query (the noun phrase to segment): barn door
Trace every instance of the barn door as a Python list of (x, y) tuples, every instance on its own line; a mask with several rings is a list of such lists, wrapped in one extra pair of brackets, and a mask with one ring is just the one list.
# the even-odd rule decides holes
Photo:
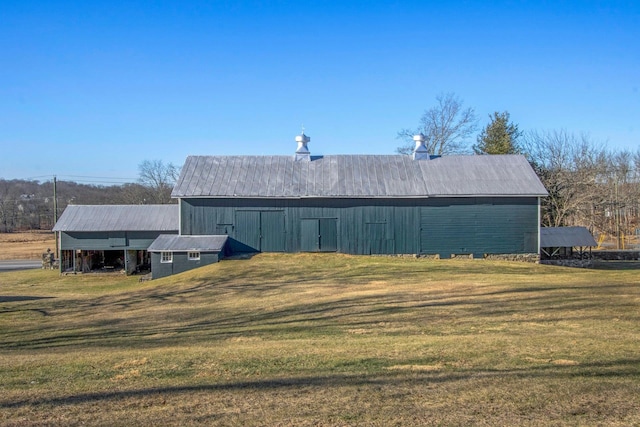
[(319, 250), (325, 252), (333, 252), (337, 251), (337, 220), (334, 218), (320, 218), (319, 221), (319, 227), (320, 243)]
[(386, 223), (367, 223), (367, 231), (368, 235), (367, 239), (369, 246), (368, 254), (386, 254)]
[(320, 245), (319, 223), (318, 219), (301, 219), (301, 233), (300, 250), (304, 252), (314, 252), (319, 251)]
[(260, 251), (260, 211), (236, 211), (236, 230), (235, 237), (237, 241), (243, 245), (242, 250), (247, 252)]
[(260, 214), (260, 251), (267, 252), (285, 252), (285, 236), (284, 211), (262, 211)]
[(304, 252), (316, 252), (320, 251), (327, 252), (333, 252), (337, 251), (337, 220), (334, 218), (315, 218), (311, 219), (301, 219), (301, 233), (300, 250)]
[(285, 236), (284, 211), (236, 211), (236, 228), (235, 239), (243, 245), (243, 250), (248, 251), (279, 252), (285, 251)]

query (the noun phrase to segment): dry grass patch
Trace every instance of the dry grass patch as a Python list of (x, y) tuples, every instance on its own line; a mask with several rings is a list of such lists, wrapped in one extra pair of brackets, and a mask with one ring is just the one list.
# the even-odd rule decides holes
[(55, 236), (53, 232), (35, 231), (30, 232), (0, 233), (0, 246), (2, 249), (0, 252), (0, 260), (40, 260), (42, 255), (48, 249), (55, 250)]
[(471, 260), (436, 260), (331, 255), (261, 255), (242, 261), (228, 261), (156, 281), (138, 283), (134, 278), (112, 277), (98, 278), (62, 277), (48, 270), (1, 274), (0, 313), (0, 424), (13, 425), (372, 425), (632, 425), (640, 423), (640, 367), (639, 351), (640, 291), (637, 272), (577, 270), (537, 265)]

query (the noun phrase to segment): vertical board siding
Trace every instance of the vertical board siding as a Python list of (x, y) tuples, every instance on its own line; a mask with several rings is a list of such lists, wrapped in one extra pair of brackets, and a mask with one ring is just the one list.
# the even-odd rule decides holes
[[(126, 249), (135, 250), (146, 250), (157, 237), (161, 234), (178, 234), (175, 232), (131, 231), (121, 232), (115, 235), (111, 232), (61, 232), (61, 240), (60, 244), (62, 250), (71, 250), (75, 249), (88, 250), (122, 250)], [(118, 247), (116, 244), (122, 244)]]
[(218, 262), (220, 258), (220, 254), (216, 252), (200, 252), (200, 260), (188, 260), (188, 252), (173, 252), (173, 262), (169, 263), (161, 263), (161, 252), (152, 252), (151, 257), (153, 276), (154, 279), (165, 277), (190, 270), (196, 268)]
[[(181, 199), (182, 225), (183, 234), (194, 235), (229, 234), (231, 250), (274, 251), (296, 252), (314, 250), (331, 250), (352, 254), (380, 253), (385, 254), (440, 254), (446, 257), (452, 254), (468, 254), (537, 253), (538, 206), (536, 198), (513, 197), (505, 198), (476, 197), (471, 198), (387, 199)], [(322, 225), (336, 229), (335, 243), (326, 239), (334, 233)], [(315, 235), (322, 237), (317, 241)]]
[[(236, 239), (241, 245), (245, 245), (247, 247), (237, 246), (233, 249), (244, 252), (260, 251), (260, 211), (249, 211), (239, 210), (236, 212), (235, 235)], [(198, 234), (212, 234), (209, 232), (204, 233), (195, 233)], [(210, 229), (208, 226), (207, 231)]]
[(302, 219), (300, 225), (301, 223), (300, 234), (300, 251), (305, 252), (315, 252), (320, 250), (320, 240), (319, 219)]
[(500, 199), (482, 199), (476, 200), (442, 200), (432, 206), (421, 208), (420, 252), (427, 254), (439, 254), (445, 257), (455, 254), (472, 254), (479, 256), (486, 254), (517, 253), (536, 253), (531, 244), (524, 245), (530, 238), (530, 233), (537, 231), (537, 209), (525, 199), (506, 200)]
[(337, 222), (337, 219), (333, 218), (321, 218), (318, 220), (319, 224), (319, 250), (325, 252), (334, 252), (338, 250)]
[(286, 252), (286, 241), (285, 218), (284, 211), (260, 211), (260, 250), (266, 252)]

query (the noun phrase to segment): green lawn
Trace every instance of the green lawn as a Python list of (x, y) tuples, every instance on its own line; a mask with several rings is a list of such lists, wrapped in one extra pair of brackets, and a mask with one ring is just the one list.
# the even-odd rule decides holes
[(640, 425), (640, 271), (583, 270), (507, 262), (297, 254), (261, 254), (247, 260), (229, 260), (170, 278), (140, 283), (135, 276), (59, 276), (57, 272), (38, 270), (0, 274), (0, 425), (316, 425), (531, 425)]

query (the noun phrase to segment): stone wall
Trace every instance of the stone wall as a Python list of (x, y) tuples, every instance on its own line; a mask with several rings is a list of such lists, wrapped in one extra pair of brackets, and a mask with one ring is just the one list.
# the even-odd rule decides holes
[(515, 261), (522, 262), (539, 263), (540, 259), (539, 255), (534, 253), (528, 254), (485, 254), (484, 257), (485, 259), (494, 260), (498, 260)]

